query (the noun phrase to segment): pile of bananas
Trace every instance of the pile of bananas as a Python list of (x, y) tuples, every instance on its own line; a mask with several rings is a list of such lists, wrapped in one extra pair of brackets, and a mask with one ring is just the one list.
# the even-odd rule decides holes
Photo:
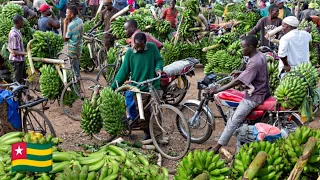
[[(310, 47), (310, 60), (311, 64), (315, 66), (316, 65), (318, 64), (320, 59), (319, 55), (317, 51), (317, 48), (315, 47)], [(310, 46), (312, 46), (311, 44)]]
[(271, 143), (267, 141), (256, 141), (249, 144), (244, 144), (240, 149), (238, 153), (236, 154), (232, 169), (232, 175), (233, 179), (237, 179), (243, 176), (245, 171), (246, 171), (256, 155), (261, 151), (264, 151), (268, 156), (267, 155), (267, 160), (257, 174), (257, 179), (274, 179), (278, 180), (282, 174), (282, 172), (285, 166), (284, 161), (284, 155), (279, 146), (278, 147), (276, 143)]
[(232, 54), (230, 55), (242, 56), (242, 51), (241, 42), (242, 41), (238, 40), (234, 42), (229, 46), (227, 48), (228, 53)]
[(309, 22), (304, 19), (299, 23), (298, 29), (301, 30), (305, 30), (307, 28), (311, 28), (311, 32), (310, 33), (312, 37), (312, 43), (315, 44), (316, 44), (320, 42), (320, 38), (318, 33), (316, 25), (312, 22)]
[[(305, 143), (307, 142), (310, 137), (316, 137), (319, 141), (320, 137), (320, 130), (314, 130), (309, 127), (305, 126), (304, 126), (297, 128), (295, 132), (291, 133), (290, 134), (288, 138), (284, 140), (282, 140), (278, 143), (282, 146), (282, 150), (285, 155), (286, 159), (284, 159), (285, 165), (285, 171), (289, 174), (298, 160), (298, 159), (302, 154), (304, 147)], [(320, 142), (318, 141), (312, 152), (312, 153), (307, 164), (303, 169), (302, 175), (306, 176), (310, 179), (316, 179), (318, 176), (318, 172), (320, 172), (320, 150), (319, 152), (320, 146)]]
[(31, 50), (32, 56), (36, 57), (49, 58), (55, 58), (58, 52), (60, 52), (63, 48), (63, 41), (62, 36), (50, 31), (44, 32), (40, 31), (36, 31), (33, 35), (33, 41), (31, 46)]
[(99, 103), (99, 108), (101, 115), (102, 120), (103, 122), (103, 126), (108, 133), (114, 135), (119, 134), (120, 132), (123, 128), (123, 124), (122, 119), (125, 114), (126, 107), (125, 106), (125, 98), (120, 94), (114, 91), (109, 87), (107, 87), (102, 90), (100, 94)]
[(11, 3), (10, 2), (8, 3), (4, 6), (2, 7), (1, 11), (1, 15), (3, 15), (3, 16), (8, 18), (12, 20), (13, 17), (18, 14), (22, 16), (24, 15), (24, 10), (23, 12), (22, 6), (21, 6), (17, 4)]
[(268, 68), (269, 84), (270, 90), (272, 95), (273, 95), (276, 89), (280, 83), (280, 81), (278, 77), (278, 63), (280, 62), (276, 61), (268, 61)]
[(300, 65), (296, 67), (289, 73), (284, 77), (280, 84), (277, 88), (275, 92), (275, 98), (276, 98), (278, 102), (280, 102), (283, 108), (290, 108), (299, 107), (307, 94), (307, 90), (308, 86), (313, 90), (316, 86), (316, 84), (318, 80), (318, 74), (316, 69), (309, 63), (301, 63)]
[(124, 25), (127, 20), (128, 20), (127, 17), (123, 16), (120, 16), (115, 19), (115, 20), (111, 22), (110, 29), (113, 35), (117, 37), (118, 38), (126, 38), (126, 35), (124, 29)]
[(95, 95), (92, 98), (92, 102), (88, 102), (90, 101), (87, 99), (85, 99), (83, 106), (82, 104), (81, 119), (81, 127), (84, 131), (85, 133), (90, 134), (99, 133), (102, 127), (102, 120), (100, 114), (99, 107), (97, 103), (97, 95), (93, 94)]
[(55, 99), (60, 95), (61, 85), (62, 87), (62, 82), (58, 73), (54, 67), (50, 65), (46, 65), (45, 63), (40, 69), (41, 74), (39, 82), (40, 82), (40, 89), (43, 96), (48, 98), (49, 99)]
[(231, 172), (229, 168), (225, 166), (225, 162), (224, 161), (220, 159), (220, 155), (216, 153), (215, 155), (213, 151), (208, 152), (205, 150), (199, 151), (201, 150), (196, 150), (192, 152), (189, 152), (187, 156), (186, 156), (179, 162), (179, 166), (177, 168), (177, 172), (174, 178), (176, 180), (191, 180), (203, 173), (206, 173), (208, 177), (207, 179), (212, 179), (219, 180), (223, 180), (227, 179), (226, 176), (230, 175)]
[(168, 35), (170, 33), (172, 29), (171, 30), (171, 26), (169, 22), (165, 20), (159, 20), (155, 22), (155, 33), (156, 33), (160, 36)]
[(52, 135), (44, 136), (43, 135), (43, 134), (32, 131), (27, 133), (26, 133), (22, 139), (23, 141), (24, 142), (38, 144), (45, 144), (50, 143), (53, 141), (53, 137)]
[(241, 56), (237, 55), (233, 56), (234, 55), (229, 54), (227, 50), (220, 50), (216, 52), (213, 50), (208, 52), (207, 53), (207, 59), (208, 63), (205, 65), (204, 70), (204, 71), (206, 74), (211, 72), (220, 73), (230, 73), (241, 65), (241, 60), (242, 62)]
[(92, 67), (93, 65), (93, 63), (90, 57), (90, 53), (88, 47), (86, 46), (82, 46), (82, 51), (79, 59), (80, 63), (80, 67), (83, 69), (87, 69), (88, 67)]
[(121, 148), (117, 146), (113, 145), (108, 145), (101, 147), (99, 151), (89, 154), (84, 157), (79, 153), (73, 151), (63, 152), (53, 152), (53, 168), (51, 173), (56, 173), (55, 176), (58, 177), (63, 177), (70, 176), (71, 169), (65, 167), (73, 166), (73, 171), (75, 168), (79, 174), (75, 176), (70, 179), (89, 179), (89, 177), (92, 179), (117, 179), (118, 177), (121, 179), (135, 179), (142, 180), (147, 178), (148, 176), (152, 179), (156, 178), (161, 180), (168, 178), (168, 172), (166, 168), (161, 168), (155, 165), (150, 164), (145, 156), (141, 154), (138, 154), (132, 151), (127, 152)]
[(195, 17), (195, 13), (191, 10), (190, 9), (186, 9), (183, 13), (183, 17), (181, 24), (180, 24), (178, 29), (178, 33), (180, 37), (189, 38), (193, 36), (193, 32), (188, 30), (191, 28), (193, 28), (196, 21), (194, 18)]

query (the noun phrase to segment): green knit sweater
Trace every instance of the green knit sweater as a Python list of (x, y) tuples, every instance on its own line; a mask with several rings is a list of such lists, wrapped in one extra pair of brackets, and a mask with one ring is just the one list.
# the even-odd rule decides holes
[[(116, 89), (117, 88), (116, 83), (117, 81), (119, 86), (121, 86), (124, 82), (124, 81), (128, 79), (129, 75), (131, 75), (130, 79), (137, 82), (140, 82), (156, 77), (156, 71), (159, 70), (163, 71), (163, 67), (164, 63), (162, 58), (157, 47), (154, 43), (147, 42), (146, 45), (147, 50), (145, 50), (141, 53), (135, 53), (133, 49), (130, 49), (126, 52), (124, 60), (120, 68), (119, 72), (118, 72), (112, 85), (112, 89)], [(153, 82), (153, 85), (156, 89), (160, 89), (160, 80), (158, 80)], [(138, 87), (141, 91), (147, 92), (149, 87), (145, 86), (141, 87), (142, 86)]]

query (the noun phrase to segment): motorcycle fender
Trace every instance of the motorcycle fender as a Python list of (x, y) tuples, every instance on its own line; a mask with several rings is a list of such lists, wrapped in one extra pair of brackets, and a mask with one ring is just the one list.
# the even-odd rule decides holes
[[(212, 125), (212, 129), (215, 130), (215, 122), (214, 115), (210, 108), (208, 106), (204, 105), (203, 105), (202, 109), (206, 112), (208, 112), (209, 121), (211, 122), (208, 122)], [(200, 101), (198, 100), (190, 99), (192, 100), (186, 100), (181, 103), (181, 106), (184, 106), (188, 104), (195, 104), (199, 106), (200, 105)]]

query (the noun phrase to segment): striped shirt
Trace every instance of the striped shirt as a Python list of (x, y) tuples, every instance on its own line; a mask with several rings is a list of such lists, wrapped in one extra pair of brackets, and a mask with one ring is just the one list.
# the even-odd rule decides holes
[[(12, 50), (22, 51), (25, 52), (24, 46), (23, 43), (22, 35), (20, 31), (14, 27), (13, 27), (9, 33), (8, 40), (8, 48)], [(12, 61), (23, 61), (25, 60), (25, 56), (23, 55), (18, 55), (12, 56), (10, 53), (9, 60)]]
[(72, 20), (69, 24), (67, 28), (66, 38), (69, 38), (68, 43), (68, 54), (72, 57), (79, 57), (81, 52), (82, 43), (83, 37), (83, 22), (80, 18), (76, 17), (76, 18)]

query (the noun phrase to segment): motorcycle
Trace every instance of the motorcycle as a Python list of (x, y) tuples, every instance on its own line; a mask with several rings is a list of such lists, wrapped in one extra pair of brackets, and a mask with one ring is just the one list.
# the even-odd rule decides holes
[(190, 82), (188, 81), (187, 76), (191, 77), (195, 75), (194, 71), (195, 67), (195, 65), (199, 63), (199, 60), (198, 60), (194, 58), (185, 58), (187, 59), (177, 61), (170, 64), (164, 67), (163, 70), (161, 77), (161, 81), (162, 99), (163, 99), (165, 103), (170, 104), (175, 106), (178, 105), (182, 101), (186, 94), (190, 86)]
[[(213, 95), (206, 92), (204, 92), (201, 101), (197, 100), (187, 100), (183, 102), (180, 110), (185, 116), (189, 124), (191, 132), (191, 141), (195, 143), (202, 143), (209, 139), (215, 127), (215, 118), (217, 117), (208, 106), (208, 102), (214, 102), (226, 126), (228, 118), (232, 117), (234, 111), (244, 97), (244, 92), (233, 89), (230, 89)], [(234, 135), (237, 137), (237, 147), (256, 140), (252, 133), (253, 128), (256, 123), (265, 123), (279, 128), (283, 133), (281, 134), (287, 134), (293, 131), (304, 123), (300, 117), (298, 110), (285, 109), (280, 106), (272, 95), (264, 101), (265, 102), (257, 107), (245, 118), (244, 122), (236, 131)], [(208, 87), (217, 87), (223, 81), (232, 80), (231, 76), (225, 77), (217, 81), (217, 75), (213, 73), (209, 73), (202, 80), (198, 81), (198, 89), (204, 89)], [(180, 133), (186, 135), (177, 118), (177, 125), (179, 126)], [(187, 118), (188, 111), (191, 111), (191, 116)], [(225, 112), (222, 108), (227, 109)]]

